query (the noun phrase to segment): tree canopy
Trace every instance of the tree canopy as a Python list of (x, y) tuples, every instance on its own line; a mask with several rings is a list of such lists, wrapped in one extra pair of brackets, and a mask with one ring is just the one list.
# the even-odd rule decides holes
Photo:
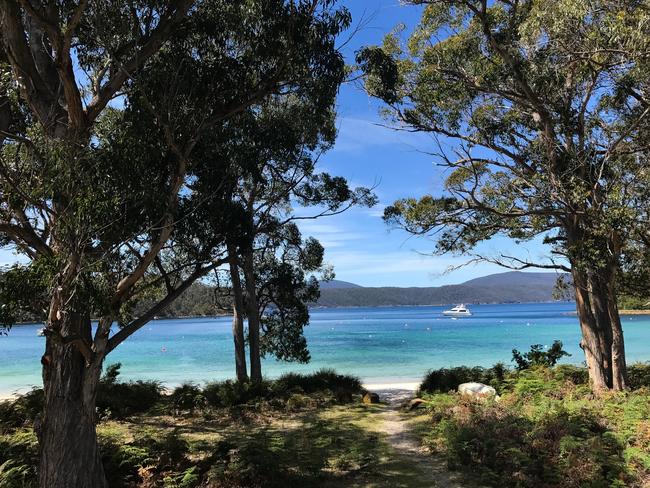
[[(650, 111), (647, 98), (647, 58), (650, 51), (647, 12), (634, 2), (528, 1), (414, 1), (409, 3), (425, 5), (420, 22), (404, 43), (399, 29), (387, 37), (382, 47), (369, 47), (359, 52), (358, 61), (366, 76), (366, 90), (386, 103), (387, 114), (400, 128), (431, 133), (436, 137), (438, 162), (448, 169), (443, 195), (401, 199), (385, 210), (385, 220), (414, 234), (435, 236), (437, 252), (474, 253), (474, 257), (518, 269), (538, 267), (572, 271), (583, 327), (589, 330), (600, 320), (607, 340), (591, 338), (587, 331), (583, 345), (587, 351), (614, 338), (618, 351), (609, 351), (604, 363), (622, 363), (622, 338), (613, 289), (625, 250), (647, 232), (647, 203), (639, 197), (647, 193), (646, 137)], [(474, 252), (477, 244), (500, 234), (521, 242), (540, 236), (551, 248), (553, 259), (539, 263), (520, 256), (489, 256)], [(619, 388), (624, 382), (624, 364), (619, 364), (614, 381)], [(597, 389), (611, 382), (611, 371), (603, 381), (595, 380)]]
[[(14, 268), (2, 281), (5, 304), (1, 318), (6, 326), (25, 306), (46, 309), (46, 347), (42, 358), (46, 405), (39, 435), (42, 454), (39, 472), (41, 487), (106, 486), (95, 438), (95, 394), (104, 357), (177, 298), (197, 280), (227, 262), (223, 245), (232, 222), (229, 212), (233, 178), (238, 176), (237, 162), (220, 158), (216, 135), (234, 119), (273, 95), (286, 96), (308, 92), (330, 101), (344, 75), (344, 62), (334, 43), (337, 35), (349, 25), (349, 14), (329, 0), (253, 0), (244, 2), (175, 0), (157, 2), (85, 1), (41, 2), (8, 0), (0, 4), (2, 46), (0, 50), (0, 224), (1, 244), (13, 245), (28, 261)], [(144, 297), (155, 298), (151, 308), (136, 315), (134, 305)], [(90, 316), (99, 317), (98, 327), (91, 328)], [(26, 291), (35, 299), (24, 300)]]

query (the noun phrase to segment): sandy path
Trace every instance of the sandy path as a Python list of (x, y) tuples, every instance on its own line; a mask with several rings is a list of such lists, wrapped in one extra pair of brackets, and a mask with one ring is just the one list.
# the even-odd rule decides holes
[(418, 437), (411, 430), (404, 415), (400, 410), (401, 404), (414, 397), (414, 390), (408, 389), (388, 389), (386, 390), (376, 390), (385, 406), (377, 415), (382, 419), (378, 426), (378, 430), (386, 435), (386, 440), (393, 449), (397, 457), (409, 463), (419, 472), (423, 487), (440, 488), (464, 488), (468, 485), (461, 483), (458, 475), (449, 471), (446, 466), (446, 462), (442, 457), (429, 454), (421, 445)]

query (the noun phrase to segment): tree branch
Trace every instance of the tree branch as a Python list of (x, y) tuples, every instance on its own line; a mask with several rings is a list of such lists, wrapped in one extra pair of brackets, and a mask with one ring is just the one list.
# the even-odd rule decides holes
[(107, 355), (121, 343), (142, 327), (160, 313), (175, 300), (196, 281), (218, 267), (226, 263), (228, 258), (217, 260), (217, 261), (208, 266), (198, 268), (177, 287), (156, 304), (138, 318), (126, 325), (110, 338), (106, 350)]

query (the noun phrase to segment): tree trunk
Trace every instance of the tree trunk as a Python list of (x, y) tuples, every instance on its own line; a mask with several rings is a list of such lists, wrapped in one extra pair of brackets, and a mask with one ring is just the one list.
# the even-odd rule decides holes
[(94, 357), (89, 347), (91, 343), (91, 326), (88, 314), (64, 312), (55, 327), (49, 320), (46, 332), (46, 351), (42, 358), (45, 405), (42, 418), (35, 424), (40, 446), (39, 483), (42, 488), (103, 488), (107, 486), (97, 441), (95, 404), (97, 388), (101, 371), (101, 358)]
[(244, 308), (244, 300), (237, 259), (234, 253), (234, 249), (229, 249), (229, 262), (233, 294), (233, 319), (232, 326), (235, 354), (236, 377), (239, 382), (247, 382), (248, 378), (246, 362), (244, 328), (243, 322)]
[(616, 288), (616, 279), (615, 272), (613, 271), (610, 279), (607, 283), (609, 301), (608, 306), (609, 317), (612, 330), (612, 386), (614, 390), (624, 390), (627, 386), (627, 372), (623, 331), (618, 308)]
[(574, 268), (572, 273), (576, 295), (576, 306), (583, 337), (581, 346), (585, 353), (592, 389), (598, 393), (608, 389), (621, 390), (625, 388), (625, 378), (626, 372), (623, 334), (617, 308), (614, 281), (615, 277), (611, 266), (597, 273), (592, 271), (584, 271)]
[(247, 249), (244, 258), (244, 272), (246, 284), (246, 302), (249, 333), (249, 349), (250, 359), (251, 381), (257, 383), (262, 381), (260, 345), (260, 320), (255, 277), (253, 251), (252, 249)]

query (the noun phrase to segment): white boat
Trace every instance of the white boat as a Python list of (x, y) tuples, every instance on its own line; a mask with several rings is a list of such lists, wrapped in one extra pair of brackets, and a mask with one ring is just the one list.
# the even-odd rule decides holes
[(464, 304), (460, 304), (458, 305), (457, 305), (451, 309), (443, 311), (443, 315), (452, 316), (452, 317), (467, 316), (471, 316), (472, 314), (468, 307), (467, 308)]

